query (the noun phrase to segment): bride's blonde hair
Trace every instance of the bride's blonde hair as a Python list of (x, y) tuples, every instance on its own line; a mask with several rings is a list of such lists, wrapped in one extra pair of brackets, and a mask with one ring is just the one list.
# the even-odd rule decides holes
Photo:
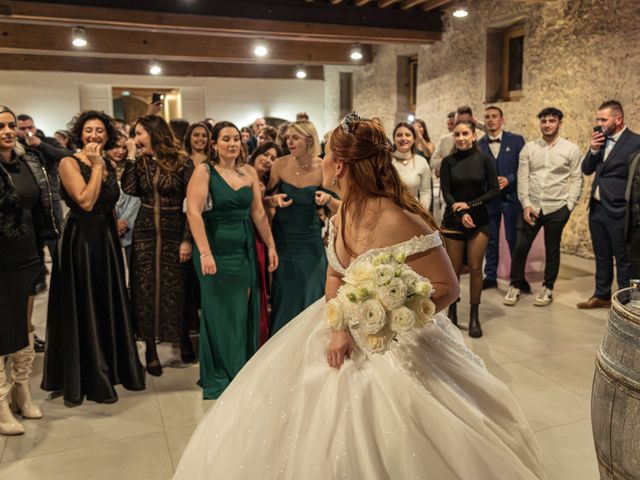
[[(345, 191), (340, 212), (341, 225), (346, 226), (346, 212), (351, 211), (354, 219), (362, 218), (367, 200), (373, 198), (388, 198), (402, 209), (420, 216), (435, 230), (438, 228), (433, 218), (405, 186), (392, 163), (391, 147), (382, 128), (371, 120), (363, 119), (351, 114), (331, 133), (329, 147), (337, 159), (342, 159), (349, 172), (349, 184)], [(353, 251), (349, 248), (345, 235), (345, 228), (341, 228), (341, 235), (345, 248), (349, 255), (354, 256)]]

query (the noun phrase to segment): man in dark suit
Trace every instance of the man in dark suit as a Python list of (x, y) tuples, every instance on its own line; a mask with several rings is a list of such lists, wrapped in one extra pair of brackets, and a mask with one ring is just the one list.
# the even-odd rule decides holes
[[(479, 148), (495, 162), (501, 194), (487, 205), (489, 216), (490, 237), (486, 253), (483, 287), (484, 289), (497, 287), (497, 271), (499, 260), (500, 221), (504, 218), (505, 234), (511, 254), (514, 250), (516, 242), (516, 226), (518, 218), (522, 212), (517, 193), (517, 176), (520, 152), (525, 144), (523, 137), (503, 130), (504, 124), (504, 115), (502, 110), (495, 106), (489, 106), (484, 113), (485, 127), (487, 134), (478, 141)], [(523, 287), (526, 293), (528, 284)]]
[(595, 174), (591, 194), (589, 217), (589, 227), (592, 239), (593, 250), (596, 258), (596, 287), (591, 299), (577, 304), (578, 308), (606, 308), (610, 307), (611, 289), (613, 281), (613, 258), (615, 258), (617, 282), (619, 288), (628, 287), (631, 276), (631, 265), (626, 251), (625, 232), (625, 213), (626, 203), (625, 194), (629, 173), (629, 162), (631, 155), (640, 148), (640, 135), (631, 132), (625, 125), (622, 105), (616, 100), (605, 101), (599, 108), (596, 117), (597, 124), (601, 131), (595, 128), (591, 138), (590, 149), (582, 163), (582, 170), (585, 175)]
[(636, 279), (640, 279), (640, 149), (632, 155), (630, 160), (629, 175), (625, 192), (626, 205), (625, 214), (625, 236), (627, 243), (627, 251), (631, 264), (632, 274), (632, 278)]

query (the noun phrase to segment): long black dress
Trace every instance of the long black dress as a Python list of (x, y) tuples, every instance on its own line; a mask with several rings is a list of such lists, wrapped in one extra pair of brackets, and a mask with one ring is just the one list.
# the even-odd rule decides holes
[[(21, 208), (21, 223), (14, 228), (0, 235), (0, 356), (13, 353), (28, 346), (27, 301), (38, 278), (40, 270), (40, 259), (38, 252), (33, 217), (33, 212), (40, 197), (40, 190), (30, 170), (24, 160), (18, 157), (9, 163), (2, 162), (0, 183), (3, 191), (3, 197), (9, 194), (17, 195), (18, 199), (14, 199), (16, 208)], [(9, 215), (1, 208), (0, 215)], [(5, 207), (9, 202), (3, 201), (1, 206)]]
[[(113, 209), (119, 197), (119, 189), (113, 167), (107, 162), (108, 178), (103, 182), (99, 197), (91, 213), (83, 210), (62, 187), (62, 196), (71, 211), (66, 220), (57, 258), (53, 267), (48, 311), (46, 352), (42, 388), (49, 391), (63, 391), (65, 402), (78, 405), (85, 398), (98, 402), (111, 403), (118, 399), (113, 385), (122, 384), (127, 390), (141, 390), (145, 388), (144, 374), (138, 355), (126, 286), (124, 264)], [(83, 177), (88, 183), (92, 169), (74, 157), (78, 163)]]
[(130, 279), (132, 305), (139, 338), (145, 341), (155, 340), (169, 342), (178, 342), (187, 332), (185, 321), (188, 263), (180, 263), (179, 248), (182, 241), (192, 241), (183, 208), (187, 185), (193, 170), (192, 163), (186, 161), (173, 172), (168, 172), (160, 168), (156, 161), (144, 157), (132, 162), (127, 162), (121, 180), (122, 189), (126, 194), (141, 198), (141, 205), (133, 231)]

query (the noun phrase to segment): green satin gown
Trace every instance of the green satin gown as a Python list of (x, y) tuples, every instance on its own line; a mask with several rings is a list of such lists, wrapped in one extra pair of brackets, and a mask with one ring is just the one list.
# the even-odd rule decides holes
[(215, 169), (211, 168), (209, 189), (213, 200), (213, 209), (203, 213), (206, 232), (217, 268), (216, 275), (202, 275), (199, 250), (195, 249), (194, 261), (201, 288), (201, 311), (199, 352), (200, 368), (200, 384), (205, 399), (215, 399), (220, 395), (258, 348), (260, 307), (254, 232), (250, 216), (250, 207), (253, 197), (251, 187), (245, 187), (235, 190), (228, 185)]
[(279, 267), (274, 271), (271, 293), (272, 309), (270, 319), (270, 329), (269, 336), (273, 335), (306, 308), (324, 295), (327, 266), (326, 254), (321, 234), (322, 225), (317, 212), (318, 207), (315, 202), (315, 193), (321, 187), (311, 186), (299, 188), (284, 182), (280, 182), (279, 191), (288, 195), (294, 202), (289, 207), (279, 208), (273, 220), (272, 229), (279, 260)]

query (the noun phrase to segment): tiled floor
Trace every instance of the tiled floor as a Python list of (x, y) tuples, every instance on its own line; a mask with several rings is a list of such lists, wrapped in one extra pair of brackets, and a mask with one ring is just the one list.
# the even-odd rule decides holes
[[(604, 330), (607, 312), (603, 310), (585, 312), (575, 309), (575, 303), (590, 296), (592, 287), (592, 262), (565, 256), (553, 304), (545, 308), (533, 307), (533, 296), (524, 296), (516, 307), (502, 306), (505, 283), (501, 282), (502, 290), (490, 290), (484, 293), (481, 313), (485, 337), (468, 342), (485, 361), (489, 369), (512, 389), (538, 437), (544, 456), (546, 470), (550, 480), (589, 480), (598, 478), (590, 424), (590, 396), (595, 354)], [(35, 398), (44, 410), (45, 418), (38, 421), (23, 421), (27, 434), (17, 437), (0, 437), (0, 478), (19, 480), (77, 480), (169, 479), (196, 424), (212, 402), (201, 400), (201, 394), (195, 383), (198, 377), (197, 365), (185, 368), (166, 368), (162, 378), (147, 377), (148, 389), (142, 392), (129, 392), (119, 389), (121, 399), (116, 405), (100, 405), (89, 402), (71, 409), (64, 407), (61, 399), (49, 400), (44, 392), (34, 387)], [(47, 300), (46, 296), (37, 298), (36, 323), (42, 334)], [(463, 298), (459, 308), (459, 319), (465, 319), (468, 310), (465, 304), (468, 278), (463, 278)], [(34, 385), (39, 385), (42, 367), (42, 355), (38, 355)], [(166, 349), (163, 356), (168, 362), (175, 353)]]

